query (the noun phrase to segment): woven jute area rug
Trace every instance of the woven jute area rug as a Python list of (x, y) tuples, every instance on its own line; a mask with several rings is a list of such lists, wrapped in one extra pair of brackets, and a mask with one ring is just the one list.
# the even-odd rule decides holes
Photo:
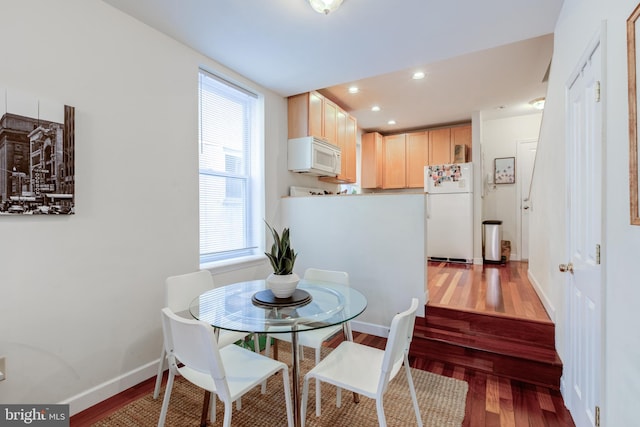
[[(468, 386), (466, 382), (411, 368), (424, 426), (437, 427), (461, 426), (465, 413), (465, 405)], [(310, 381), (306, 425), (310, 427), (326, 426), (369, 427), (378, 426), (375, 401), (360, 395), (360, 403), (354, 404), (352, 394), (343, 390), (341, 408), (335, 406), (335, 388), (327, 384), (322, 384), (322, 415), (318, 418), (315, 414), (315, 381)], [(268, 380), (267, 393), (262, 395), (258, 386), (242, 397), (242, 410), (237, 410), (234, 403), (232, 426), (272, 427), (287, 426), (282, 380), (277, 374)], [(165, 426), (183, 427), (199, 425), (204, 395), (204, 391), (178, 376), (173, 388)], [(94, 425), (107, 427), (120, 426), (157, 426), (164, 391), (164, 387), (159, 398), (154, 400), (151, 393), (131, 403)], [(388, 427), (404, 427), (417, 425), (404, 370), (401, 370), (392, 382), (384, 396), (384, 408)], [(216, 407), (217, 413), (215, 422), (209, 422), (210, 426), (222, 426), (225, 406), (218, 400)], [(302, 375), (313, 365), (314, 357), (310, 350), (301, 362)], [(290, 355), (281, 344), (279, 359), (285, 362), (290, 361)]]

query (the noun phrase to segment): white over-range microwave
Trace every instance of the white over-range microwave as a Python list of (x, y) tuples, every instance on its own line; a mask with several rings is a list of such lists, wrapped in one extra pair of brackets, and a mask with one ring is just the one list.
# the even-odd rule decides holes
[(341, 149), (337, 146), (317, 137), (310, 136), (306, 137), (288, 139), (288, 169), (293, 172), (302, 173), (314, 176), (336, 176), (340, 174), (341, 170)]

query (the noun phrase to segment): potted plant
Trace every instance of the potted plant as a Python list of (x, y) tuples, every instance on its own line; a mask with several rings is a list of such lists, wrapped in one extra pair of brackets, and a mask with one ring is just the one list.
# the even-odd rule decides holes
[(294, 293), (300, 279), (297, 274), (293, 272), (293, 269), (297, 255), (291, 246), (290, 241), (290, 233), (288, 228), (284, 228), (281, 235), (265, 221), (273, 239), (273, 243), (271, 248), (271, 252), (264, 252), (269, 259), (274, 272), (268, 276), (267, 281), (268, 286), (271, 290), (276, 298), (288, 298)]

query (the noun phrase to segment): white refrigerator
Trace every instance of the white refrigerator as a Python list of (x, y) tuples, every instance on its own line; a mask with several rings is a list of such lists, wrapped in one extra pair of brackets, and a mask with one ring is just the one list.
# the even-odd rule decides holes
[(473, 163), (456, 164), (436, 165), (426, 166), (424, 175), (426, 198), (426, 250), (428, 259), (437, 260), (445, 260), (455, 262), (473, 263)]

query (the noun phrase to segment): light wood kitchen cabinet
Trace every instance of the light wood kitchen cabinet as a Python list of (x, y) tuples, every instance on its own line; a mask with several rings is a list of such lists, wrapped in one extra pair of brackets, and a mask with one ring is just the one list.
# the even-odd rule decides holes
[(406, 134), (406, 187), (411, 188), (419, 188), (424, 186), (424, 167), (429, 165), (429, 155), (428, 132), (423, 131), (421, 132), (414, 132)]
[(347, 114), (346, 117), (345, 142), (345, 146), (342, 152), (344, 153), (342, 160), (342, 171), (341, 175), (345, 182), (355, 183), (357, 179), (356, 174), (356, 159), (357, 155), (356, 151), (357, 139), (357, 121), (355, 117)]
[(406, 134), (397, 134), (383, 137), (383, 177), (382, 188), (388, 189), (395, 188), (402, 188), (406, 187)]
[(384, 136), (378, 133), (367, 133), (362, 136), (362, 188), (422, 188), (424, 184), (424, 167), (428, 165), (450, 164), (454, 162), (454, 149), (456, 145), (465, 145), (467, 154), (466, 161), (471, 162), (472, 130), (471, 123), (457, 126), (438, 128), (401, 134)]
[[(461, 126), (451, 127), (451, 145), (454, 152), (457, 145), (462, 145), (466, 147), (466, 157), (465, 162), (471, 162), (472, 156), (472, 129), (471, 125), (465, 125)], [(455, 162), (455, 157), (456, 156), (452, 155), (452, 161)]]
[(335, 177), (321, 177), (320, 181), (335, 183), (352, 183), (356, 182), (356, 119), (351, 116), (338, 107), (336, 109), (336, 140), (335, 145), (339, 146), (341, 150), (341, 173)]
[(315, 136), (325, 138), (324, 127), (324, 96), (316, 92), (310, 92), (288, 97), (288, 138), (295, 138), (309, 136)]
[(448, 164), (452, 162), (453, 152), (453, 148), (451, 144), (451, 128), (441, 128), (428, 131), (429, 137), (429, 164), (433, 165)]
[(332, 144), (340, 146), (340, 143), (338, 135), (339, 131), (344, 132), (344, 124), (343, 129), (339, 130), (339, 126), (338, 122), (341, 111), (337, 105), (328, 99), (324, 97), (323, 122), (324, 120), (324, 132), (323, 136)]
[(361, 188), (382, 188), (383, 154), (382, 143), (383, 145), (383, 138), (381, 134), (376, 132), (363, 134), (361, 140)]

